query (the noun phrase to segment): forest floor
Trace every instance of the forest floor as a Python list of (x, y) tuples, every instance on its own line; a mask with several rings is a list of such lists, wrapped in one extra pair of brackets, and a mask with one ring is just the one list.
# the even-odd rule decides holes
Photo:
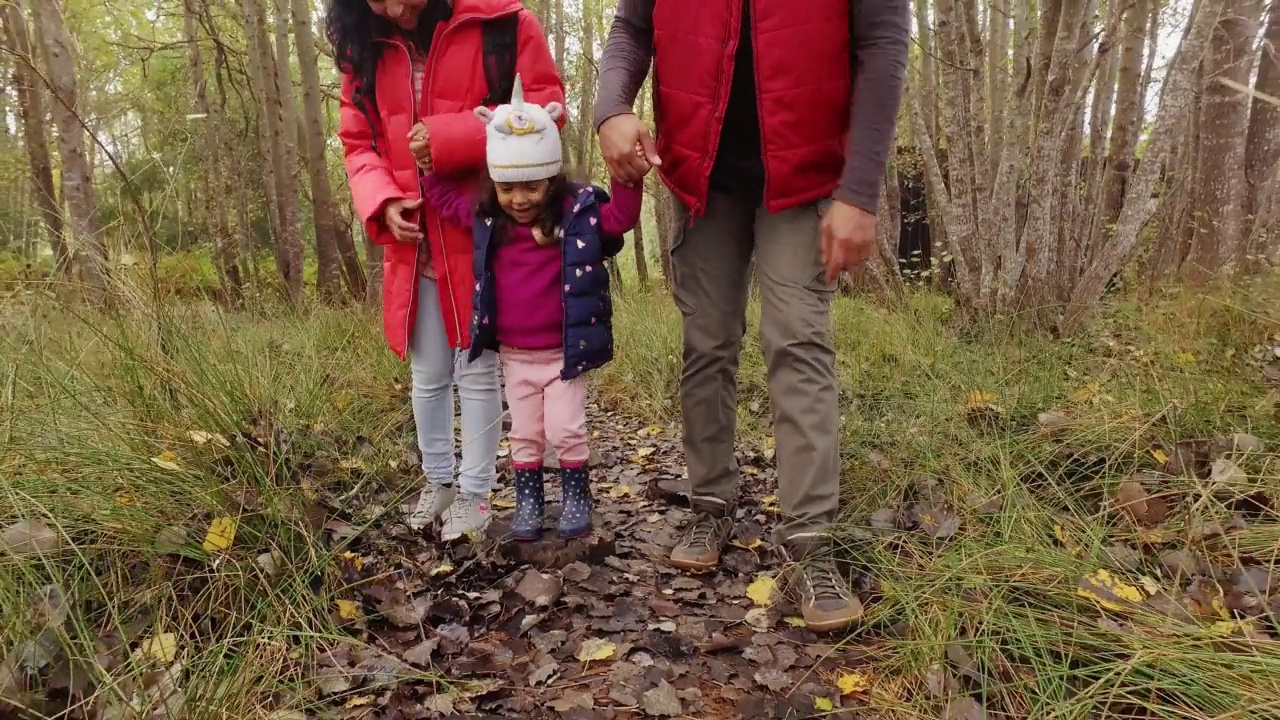
[[(744, 351), (739, 411), (744, 484), (738, 529), (719, 572), (688, 577), (664, 561), (687, 516), (674, 399), (680, 356), (678, 315), (662, 296), (622, 296), (617, 300), (619, 359), (596, 376), (592, 422), (599, 529), (590, 541), (518, 547), (492, 536), (444, 547), (403, 527), (403, 512), (419, 489), (404, 368), (382, 348), (376, 318), (363, 309), (221, 313), (202, 305), (113, 317), (62, 306), (40, 293), (16, 290), (0, 302), (0, 717), (135, 718), (431, 718), (448, 716), (543, 718), (1163, 718), (1268, 717), (1280, 712), (1280, 284), (1275, 278), (1210, 293), (1155, 293), (1109, 307), (1088, 336), (1062, 342), (1011, 329), (1010, 323), (960, 325), (943, 298), (916, 293), (894, 308), (841, 299), (836, 311), (845, 477), (840, 549), (868, 611), (849, 636), (818, 637), (803, 629), (783, 592), (768, 537), (778, 511), (764, 371), (754, 339)], [(508, 512), (510, 492), (499, 491), (493, 505)]]

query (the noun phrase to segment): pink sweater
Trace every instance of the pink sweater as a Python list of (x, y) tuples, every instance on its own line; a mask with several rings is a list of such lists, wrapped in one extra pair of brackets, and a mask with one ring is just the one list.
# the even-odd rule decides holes
[[(499, 243), (493, 257), (497, 312), (496, 335), (502, 345), (525, 350), (547, 350), (561, 347), (563, 340), (563, 305), (561, 293), (563, 262), (560, 245), (539, 246), (534, 238), (532, 226), (506, 224), (508, 236)], [(615, 180), (611, 182), (611, 201), (601, 206), (600, 225), (602, 236), (620, 238), (639, 223), (643, 192), (640, 186), (628, 187)], [(474, 214), (472, 199), (454, 185), (431, 175), (425, 184), (427, 199), (446, 221), (470, 228)]]

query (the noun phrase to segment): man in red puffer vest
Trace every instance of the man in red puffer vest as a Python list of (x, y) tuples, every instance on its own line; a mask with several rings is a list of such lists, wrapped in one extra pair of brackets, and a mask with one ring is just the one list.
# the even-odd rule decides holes
[[(774, 539), (788, 560), (799, 561), (790, 574), (806, 624), (817, 632), (848, 628), (862, 617), (861, 603), (829, 556), (828, 530), (837, 513), (840, 480), (838, 390), (829, 331), (830, 306), (838, 273), (861, 264), (872, 251), (878, 198), (903, 87), (909, 35), (908, 0), (620, 0), (602, 60), (595, 121), (603, 154), (614, 176), (636, 183), (654, 166), (689, 214), (671, 248), (673, 293), (684, 320), (684, 368), (681, 383), (685, 451), (696, 515), (671, 553), (673, 565), (696, 572), (714, 569), (731, 535), (739, 473), (735, 462), (736, 372), (744, 332), (751, 258), (755, 255), (762, 303), (760, 328), (776, 430), (779, 492), (784, 519)], [(657, 143), (633, 112), (633, 103), (653, 61)]]

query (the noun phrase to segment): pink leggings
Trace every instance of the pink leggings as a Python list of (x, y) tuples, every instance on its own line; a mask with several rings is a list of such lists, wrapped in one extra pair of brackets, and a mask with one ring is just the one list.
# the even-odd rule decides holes
[(561, 467), (572, 468), (586, 465), (589, 458), (586, 429), (585, 405), (586, 393), (584, 382), (581, 378), (563, 382), (559, 376), (563, 366), (563, 353), (562, 349), (542, 350), (520, 350), (504, 346), (500, 350), (507, 401), (511, 418), (510, 441), (513, 465), (516, 470), (543, 467), (545, 447), (549, 444), (555, 449)]

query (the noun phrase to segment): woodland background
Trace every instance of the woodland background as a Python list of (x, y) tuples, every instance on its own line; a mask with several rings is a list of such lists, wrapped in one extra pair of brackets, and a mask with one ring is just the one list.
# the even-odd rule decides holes
[[(907, 96), (885, 182), (876, 253), (863, 271), (847, 278), (832, 310), (841, 403), (842, 517), (835, 529), (867, 616), (847, 638), (819, 638), (796, 627), (765, 539), (778, 514), (767, 377), (750, 311), (738, 391), (743, 518), (719, 575), (681, 578), (662, 560), (685, 518), (677, 388), (681, 371), (680, 317), (666, 291), (673, 199), (651, 175), (643, 222), (614, 266), (617, 359), (593, 377), (592, 441), (600, 457), (594, 486), (613, 554), (539, 573), (487, 543), (445, 549), (404, 529), (401, 511), (421, 487), (404, 366), (385, 350), (378, 311), (380, 258), (353, 220), (335, 129), (338, 84), (316, 0), (0, 0), (0, 718), (189, 719), (424, 718), (470, 713), (527, 718), (1173, 718), (1276, 717), (1280, 686), (1280, 181), (1280, 3), (1261, 0), (915, 0)], [(607, 0), (533, 0), (569, 89), (566, 155), (576, 177), (607, 180), (587, 118), (613, 6)], [(651, 116), (647, 87), (636, 109)]]

